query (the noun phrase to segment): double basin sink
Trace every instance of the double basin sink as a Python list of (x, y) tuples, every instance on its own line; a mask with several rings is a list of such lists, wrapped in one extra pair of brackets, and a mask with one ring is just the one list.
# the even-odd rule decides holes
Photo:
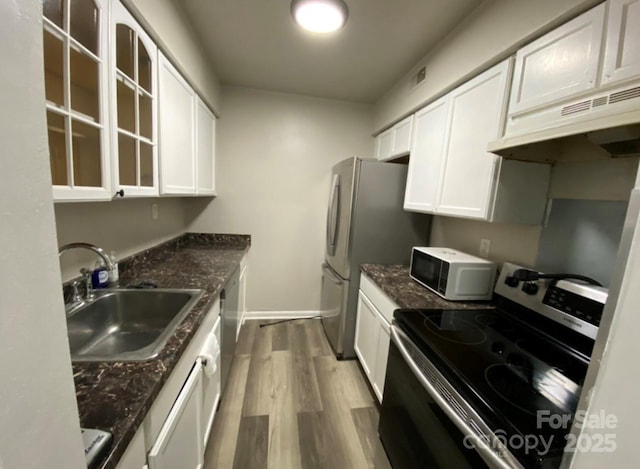
[(152, 359), (160, 353), (168, 340), (202, 295), (203, 290), (173, 289), (115, 289), (98, 292), (95, 298), (79, 305), (68, 311), (67, 324), (72, 361), (139, 361)]

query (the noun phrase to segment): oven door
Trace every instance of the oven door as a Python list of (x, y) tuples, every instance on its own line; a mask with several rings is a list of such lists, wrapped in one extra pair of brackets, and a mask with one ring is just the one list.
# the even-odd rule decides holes
[[(425, 468), (519, 468), (523, 466), (501, 446), (502, 458), (486, 442), (492, 440), (491, 446), (499, 445), (491, 431), (443, 377), (433, 365), (395, 324), (391, 329), (391, 338), (379, 427), (379, 434), (390, 461), (394, 469)], [(474, 431), (470, 425), (477, 427)]]

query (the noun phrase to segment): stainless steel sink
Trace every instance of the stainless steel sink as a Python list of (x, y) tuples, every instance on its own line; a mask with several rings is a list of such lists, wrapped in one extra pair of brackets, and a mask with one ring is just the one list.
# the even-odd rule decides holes
[(202, 295), (202, 290), (157, 289), (148, 290), (108, 290), (97, 294), (96, 298), (71, 310), (67, 318), (68, 335), (72, 361), (140, 361), (156, 357), (176, 328)]

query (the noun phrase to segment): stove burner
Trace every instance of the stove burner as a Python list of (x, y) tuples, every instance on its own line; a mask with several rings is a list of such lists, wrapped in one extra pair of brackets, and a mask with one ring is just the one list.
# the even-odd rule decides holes
[(480, 314), (475, 317), (476, 322), (502, 333), (512, 332), (515, 328), (513, 324), (509, 319), (501, 317), (496, 315), (490, 314)]
[(468, 321), (454, 317), (444, 312), (442, 313), (429, 315), (424, 321), (425, 326), (435, 335), (447, 341), (460, 344), (471, 345), (483, 344), (487, 338), (486, 334), (476, 325)]
[(530, 382), (533, 372), (530, 367), (510, 364), (496, 364), (488, 366), (485, 372), (485, 378), (490, 387), (495, 393), (512, 406), (525, 413), (535, 417), (540, 410), (548, 410), (552, 413), (560, 413), (561, 411), (557, 408), (547, 399), (536, 391)]
[(560, 370), (565, 370), (571, 363), (570, 358), (561, 350), (547, 343), (537, 343), (527, 339), (521, 339), (516, 341), (516, 345), (522, 350), (529, 353), (534, 357), (551, 367)]

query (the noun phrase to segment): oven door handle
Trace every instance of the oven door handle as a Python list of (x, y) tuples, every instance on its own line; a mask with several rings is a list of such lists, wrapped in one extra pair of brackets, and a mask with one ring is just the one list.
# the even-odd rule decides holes
[[(411, 341), (405, 334), (395, 326), (393, 324), (390, 328), (392, 342), (395, 344), (414, 375), (423, 387), (463, 434), (472, 438), (474, 447), (485, 461), (489, 464), (491, 468), (508, 469), (521, 468), (522, 466), (514, 460), (510, 462), (504, 459), (490, 448), (480, 435), (464, 421), (435, 387), (425, 376), (413, 359), (403, 342), (403, 340)], [(507, 457), (512, 460), (510, 453)]]

